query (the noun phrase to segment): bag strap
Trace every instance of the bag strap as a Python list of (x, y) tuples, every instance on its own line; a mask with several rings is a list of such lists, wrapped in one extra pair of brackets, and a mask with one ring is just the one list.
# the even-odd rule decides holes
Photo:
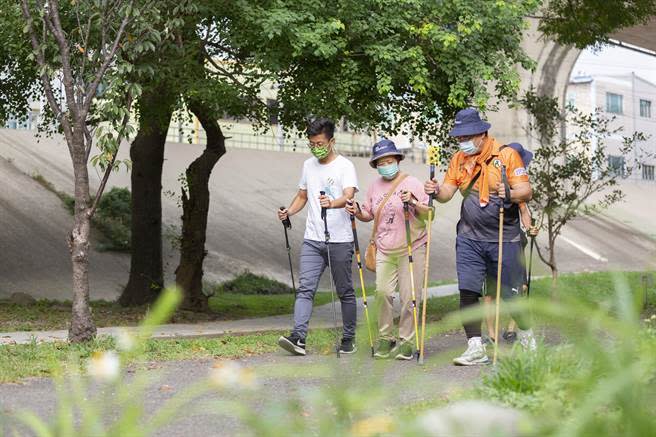
[(391, 188), (384, 198), (384, 199), (379, 206), (375, 214), (374, 224), (371, 237), (370, 242), (374, 241), (375, 236), (380, 216), (382, 212), (384, 206), (398, 186), (408, 175), (404, 173), (402, 173), (393, 184)]

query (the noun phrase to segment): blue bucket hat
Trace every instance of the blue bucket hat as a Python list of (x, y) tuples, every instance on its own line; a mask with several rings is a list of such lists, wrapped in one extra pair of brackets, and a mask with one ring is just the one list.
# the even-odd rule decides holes
[(388, 139), (384, 139), (374, 144), (372, 151), (372, 156), (369, 163), (372, 168), (376, 168), (376, 161), (380, 158), (390, 156), (398, 156), (399, 160), (403, 160), (404, 156), (396, 147), (395, 143)]
[(528, 168), (529, 164), (531, 161), (533, 157), (533, 153), (531, 151), (524, 149), (522, 145), (518, 143), (509, 143), (508, 146), (518, 152), (523, 162), (525, 168)]
[(454, 128), (449, 133), (450, 136), (454, 137), (476, 135), (486, 132), (490, 129), (491, 125), (487, 122), (482, 120), (478, 111), (473, 108), (467, 108), (460, 111), (456, 115)]

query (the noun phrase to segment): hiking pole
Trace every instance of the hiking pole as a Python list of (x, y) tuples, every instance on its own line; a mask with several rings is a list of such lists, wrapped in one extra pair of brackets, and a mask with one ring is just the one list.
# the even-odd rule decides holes
[(415, 334), (416, 351), (417, 357), (419, 353), (419, 344), (418, 323), (416, 299), (413, 264), (411, 235), (410, 228), (410, 218), (408, 201), (403, 203), (406, 233), (407, 247), (409, 259), (409, 264), (411, 287), (411, 297), (413, 309), (413, 314)]
[[(291, 249), (288, 237), (288, 228), (290, 231), (292, 227), (291, 223), (289, 216), (284, 220), (282, 222), (285, 236), (286, 248), (288, 256), (290, 271), (293, 290), (296, 296), (296, 292), (292, 262), (291, 253)], [(285, 210), (285, 206), (281, 206), (280, 209), (281, 211)]]
[[(430, 252), (432, 222), (433, 218), (433, 201), (435, 193), (429, 194), (429, 204), (427, 231), (427, 242), (424, 267), (424, 280), (422, 294), (422, 310), (421, 331), (421, 335), (418, 359), (418, 364), (424, 365), (425, 345), (426, 317), (428, 292), (428, 279)], [(429, 171), (429, 177), (432, 182), (435, 176), (435, 166), (439, 164), (440, 156), (440, 149), (436, 146), (432, 146), (428, 148), (428, 158), (430, 166)]]
[[(374, 352), (373, 339), (370, 324), (367, 299), (365, 287), (365, 283), (363, 277), (363, 271), (359, 246), (359, 243), (357, 235), (356, 224), (354, 215), (349, 214), (351, 222), (354, 241), (356, 260), (358, 267), (363, 299), (363, 304), (366, 321), (369, 340), (371, 349), (371, 354), (373, 358)], [(352, 205), (353, 200), (348, 200), (347, 202)]]
[(506, 189), (506, 199), (502, 199), (499, 214), (499, 226), (498, 259), (496, 294), (495, 323), (495, 339), (494, 344), (493, 365), (496, 365), (497, 360), (499, 337), (499, 322), (500, 310), (501, 288), (501, 279), (503, 255), (503, 236), (504, 214), (504, 201), (509, 198), (509, 187), (506, 174), (506, 167), (501, 164), (501, 174), (503, 183)]
[[(530, 294), (530, 290), (532, 271), (533, 251), (535, 240), (535, 236), (531, 234), (531, 240), (530, 244), (529, 257), (528, 271), (527, 280), (527, 294), (526, 292), (527, 298), (528, 298)], [(531, 227), (534, 227), (536, 222), (535, 218), (531, 218)]]
[[(335, 331), (336, 343), (336, 355), (338, 359), (340, 356), (339, 337), (337, 325), (337, 320), (334, 285), (330, 252), (330, 248), (329, 244), (330, 236), (328, 229), (327, 222), (327, 208), (323, 207), (321, 209), (321, 217), (324, 223), (324, 229), (325, 241), (327, 252), (328, 263), (330, 278), (331, 296), (333, 315), (334, 327)], [(320, 195), (323, 196), (325, 195), (325, 191), (320, 191)]]

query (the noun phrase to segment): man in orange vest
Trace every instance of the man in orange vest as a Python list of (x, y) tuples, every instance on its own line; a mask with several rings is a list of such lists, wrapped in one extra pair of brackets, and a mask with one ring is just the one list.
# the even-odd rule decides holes
[[(480, 118), (479, 112), (471, 107), (457, 112), (454, 128), (448, 133), (458, 141), (460, 150), (453, 156), (443, 182), (440, 186), (436, 180), (427, 181), (424, 188), (427, 194), (435, 194), (435, 198), (442, 203), (450, 201), (458, 190), (462, 193), (461, 218), (457, 225), (456, 258), (461, 310), (478, 304), (483, 284), (487, 280), (496, 281), (499, 246), (499, 209), (504, 204), (505, 214), (503, 226), (502, 292), (504, 299), (520, 295), (522, 288), (521, 249), (519, 204), (531, 200), (532, 191), (527, 172), (519, 154), (510, 147), (504, 147), (488, 134), (491, 125)], [(462, 355), (454, 359), (455, 365), (474, 365), (485, 364), (489, 361), (481, 335), (480, 320), (463, 324), (468, 340), (468, 348)], [(535, 339), (527, 321), (521, 314), (512, 314), (518, 325), (518, 338), (521, 344), (528, 349), (535, 350)]]

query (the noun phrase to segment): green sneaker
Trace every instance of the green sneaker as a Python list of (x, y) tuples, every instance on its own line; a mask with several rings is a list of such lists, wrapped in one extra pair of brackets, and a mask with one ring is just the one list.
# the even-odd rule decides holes
[(380, 339), (377, 344), (376, 351), (374, 355), (375, 358), (380, 358), (382, 359), (389, 358), (391, 350), (395, 347), (396, 343), (394, 340)]
[(414, 351), (413, 347), (411, 343), (406, 341), (399, 345), (395, 351), (396, 355), (395, 354), (395, 359), (400, 360), (411, 360), (414, 355)]

